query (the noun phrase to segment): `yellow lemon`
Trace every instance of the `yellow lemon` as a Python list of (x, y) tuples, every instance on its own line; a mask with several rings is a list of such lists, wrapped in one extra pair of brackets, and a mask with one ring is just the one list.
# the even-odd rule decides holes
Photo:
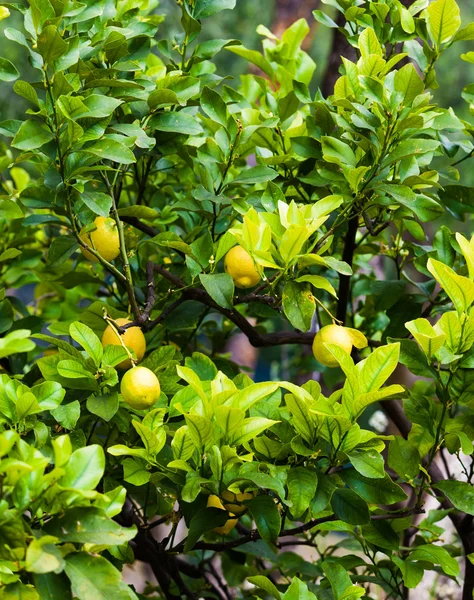
[(123, 400), (131, 407), (140, 410), (146, 409), (154, 405), (159, 398), (161, 391), (158, 379), (154, 373), (149, 368), (137, 366), (127, 371), (124, 375), (121, 382), (121, 392)]
[[(237, 525), (238, 519), (231, 518), (227, 520), (224, 526), (213, 528), (212, 532), (213, 531), (219, 534), (226, 535)], [(225, 510), (224, 506), (218, 496), (214, 495), (208, 496), (207, 507), (213, 507)], [(228, 514), (232, 517), (236, 516), (231, 513)]]
[[(142, 360), (146, 350), (146, 342), (145, 337), (140, 328), (136, 326), (134, 326), (125, 330), (121, 337), (126, 346), (134, 351), (138, 362)], [(102, 335), (102, 344), (104, 347), (108, 345), (122, 345), (115, 329), (109, 324)], [(121, 369), (128, 369), (132, 366), (131, 361), (127, 359), (118, 364), (117, 367)], [(122, 326), (131, 322), (130, 320), (123, 318), (118, 318), (116, 321), (117, 325)]]
[(236, 494), (228, 490), (222, 491), (222, 497), (227, 502), (223, 505), (227, 511), (236, 515), (240, 515), (248, 509), (242, 504), (244, 501), (252, 499), (256, 495), (255, 492), (245, 492)]
[(225, 271), (230, 274), (236, 287), (244, 289), (252, 287), (260, 283), (261, 277), (250, 254), (242, 247), (238, 245), (232, 248), (226, 255), (224, 262)]
[[(81, 239), (90, 247), (94, 248), (105, 260), (110, 261), (115, 259), (120, 254), (120, 246), (119, 235), (115, 221), (113, 219), (100, 216), (93, 221), (96, 227), (95, 231), (85, 232), (85, 227), (81, 230), (80, 235)], [(98, 262), (98, 259), (90, 252), (81, 247), (81, 251), (85, 258), (92, 262)]]
[(349, 354), (351, 353), (353, 342), (351, 335), (345, 327), (334, 324), (331, 324), (324, 327), (319, 330), (314, 339), (312, 349), (316, 360), (327, 367), (337, 367), (339, 364), (335, 357), (331, 353), (324, 345), (325, 343), (329, 343), (337, 345)]

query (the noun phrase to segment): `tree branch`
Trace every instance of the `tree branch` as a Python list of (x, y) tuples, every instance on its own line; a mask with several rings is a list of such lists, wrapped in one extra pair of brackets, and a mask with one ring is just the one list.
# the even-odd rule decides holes
[[(336, 318), (343, 324), (345, 323), (350, 295), (351, 275), (341, 275), (339, 280), (338, 299)], [(346, 234), (342, 260), (352, 267), (354, 254), (356, 247), (356, 237), (358, 229), (358, 216), (353, 215), (348, 221), (348, 229)]]
[(120, 216), (121, 221), (128, 224), (137, 229), (150, 236), (151, 237), (155, 237), (159, 232), (154, 228), (146, 224), (141, 222), (137, 217), (124, 216)]
[(255, 347), (269, 347), (277, 345), (290, 344), (296, 344), (311, 345), (314, 338), (314, 333), (304, 333), (295, 331), (261, 334), (241, 313), (234, 309), (227, 309), (220, 306), (210, 297), (204, 289), (188, 287), (179, 277), (160, 266), (155, 264), (154, 270), (168, 280), (178, 289), (182, 290), (182, 297), (187, 300), (194, 300), (214, 309), (222, 314), (237, 326), (248, 338), (250, 343)]

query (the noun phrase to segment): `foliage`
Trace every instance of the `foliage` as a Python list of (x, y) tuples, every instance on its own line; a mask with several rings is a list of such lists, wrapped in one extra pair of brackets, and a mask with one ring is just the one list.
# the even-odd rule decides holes
[[(23, 29), (5, 28), (6, 37), (26, 47), (35, 78), (20, 80), (23, 65), (0, 59), (0, 78), (30, 104), (24, 118), (0, 123), (7, 144), (2, 147), (0, 361), (0, 599), (129, 599), (140, 597), (212, 597), (247, 596), (349, 600), (380, 597), (405, 598), (430, 569), (461, 584), (459, 557), (465, 559), (464, 598), (472, 597), (474, 385), (474, 241), (435, 220), (450, 215), (460, 224), (471, 218), (473, 191), (461, 183), (456, 165), (474, 156), (474, 124), (433, 103), (438, 58), (461, 41), (474, 40), (474, 24), (462, 25), (456, 0), (418, 0), (407, 7), (397, 0), (364, 4), (353, 0), (324, 0), (346, 16), (341, 32), (356, 50), (357, 62), (342, 58), (341, 74), (329, 99), (309, 91), (316, 64), (301, 47), (310, 30), (305, 20), (296, 21), (279, 39), (262, 25), (263, 52), (245, 47), (236, 40), (198, 38), (207, 19), (235, 5), (235, 0), (180, 0), (182, 34), (169, 40), (153, 0), (29, 0), (28, 5), (4, 4), (23, 17)], [(253, 382), (226, 353), (226, 341), (241, 330), (256, 347), (290, 346), (295, 369), (303, 370), (316, 329), (332, 323), (345, 324), (354, 348), (351, 355), (337, 344), (323, 342), (338, 370), (319, 367), (318, 380)], [(142, 327), (148, 350), (139, 365), (157, 374), (162, 393), (150, 409), (138, 410), (120, 394), (124, 363), (133, 369), (138, 356), (123, 344), (102, 346), (101, 337), (107, 325), (122, 334), (130, 327)], [(249, 254), (261, 283), (244, 293), (224, 269), (224, 256), (238, 244)], [(150, 563), (157, 581), (140, 594), (121, 580), (123, 567), (137, 559)], [(212, 62), (219, 52), (245, 58), (251, 70), (232, 88)], [(402, 435), (383, 435), (368, 427), (363, 415), (380, 401)], [(98, 224), (110, 217), (109, 227), (119, 238), (120, 256), (104, 258)], [(439, 456), (457, 458), (464, 474), (456, 480), (437, 466)], [(295, 544), (314, 548), (318, 557), (307, 563), (296, 551), (278, 551)], [(448, 544), (438, 521), (450, 517), (458, 538)], [(394, 371), (402, 364), (416, 379), (402, 386)], [(328, 14), (315, 9), (314, 17), (328, 27), (338, 27)], [(424, 510), (428, 494), (440, 500), (437, 510)], [(461, 92), (474, 115), (473, 89)], [(239, 522), (222, 535), (230, 516)], [(470, 51), (460, 58), (474, 63)]]

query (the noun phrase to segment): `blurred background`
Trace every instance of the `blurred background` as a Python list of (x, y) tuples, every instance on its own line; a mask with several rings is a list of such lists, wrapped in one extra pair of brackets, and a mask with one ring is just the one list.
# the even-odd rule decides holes
[[(292, 23), (299, 18), (305, 18), (313, 30), (305, 50), (309, 52), (317, 64), (317, 68), (312, 86), (314, 92), (323, 84), (328, 64), (332, 66), (331, 56), (333, 31), (316, 22), (312, 16), (312, 10), (321, 9), (332, 17), (336, 15), (335, 9), (316, 0), (236, 0), (236, 8), (232, 10), (225, 10), (205, 21), (200, 40), (217, 38), (241, 40), (245, 46), (254, 49), (260, 49), (261, 36), (255, 31), (258, 25), (263, 24), (278, 36)], [(468, 84), (474, 82), (474, 65), (459, 61), (459, 55), (473, 49), (473, 42), (457, 44), (454, 49), (445, 53), (438, 64), (437, 71), (440, 88), (434, 92), (436, 100), (443, 106), (452, 106), (461, 117), (467, 118), (470, 107), (461, 99), (461, 90)], [(14, 63), (23, 64), (21, 78), (33, 82), (37, 76), (28, 64), (26, 49), (3, 36), (3, 30), (8, 27), (21, 28), (19, 14), (12, 10), (11, 16), (0, 23), (0, 34), (2, 54)], [(0, 90), (0, 120), (18, 118), (23, 115), (26, 108), (26, 101), (13, 93), (13, 83), (2, 83)], [(160, 0), (156, 13), (166, 15), (166, 24), (162, 25), (161, 30), (163, 37), (170, 37), (181, 32), (180, 17), (181, 11), (175, 0)], [(217, 57), (218, 72), (232, 77), (237, 86), (239, 75), (246, 72), (246, 61), (233, 54), (222, 51)], [(474, 20), (474, 2), (470, 0), (459, 0), (464, 25)], [(334, 62), (339, 63), (337, 48)], [(410, 5), (412, 1), (404, 0), (403, 4)], [(456, 64), (456, 69), (452, 69), (452, 64)], [(232, 79), (227, 82), (232, 86)]]

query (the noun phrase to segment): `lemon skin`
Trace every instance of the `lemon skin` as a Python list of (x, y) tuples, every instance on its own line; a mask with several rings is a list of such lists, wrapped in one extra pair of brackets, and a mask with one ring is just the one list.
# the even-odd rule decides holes
[(149, 368), (137, 366), (127, 371), (124, 375), (121, 382), (121, 394), (124, 401), (133, 408), (139, 410), (143, 410), (149, 408), (155, 404), (160, 397), (161, 389), (158, 379), (154, 373)]
[(224, 262), (225, 271), (230, 274), (236, 287), (243, 289), (252, 287), (260, 283), (261, 277), (250, 254), (241, 246), (235, 246), (227, 253)]
[[(145, 337), (140, 328), (136, 326), (124, 330), (126, 331), (120, 336), (126, 346), (134, 351), (138, 362), (142, 360), (146, 350), (146, 342)], [(102, 344), (104, 347), (108, 345), (122, 345), (118, 335), (111, 325), (108, 325), (103, 334), (102, 339)], [(126, 359), (117, 365), (117, 368), (124, 370), (129, 369), (132, 365), (130, 359)], [(124, 318), (118, 318), (115, 322), (120, 326), (126, 325), (132, 321)]]
[[(85, 226), (80, 233), (80, 237), (89, 247), (93, 247), (102, 257), (109, 262), (117, 258), (120, 252), (120, 244), (119, 235), (115, 221), (110, 218), (99, 216), (93, 221), (96, 227), (95, 231), (85, 232)], [(94, 263), (98, 263), (98, 258), (90, 252), (81, 247), (80, 250), (86, 259)]]
[(230, 513), (237, 515), (244, 513), (247, 509), (242, 503), (255, 497), (255, 492), (244, 492), (236, 494), (228, 490), (222, 491), (222, 497), (225, 501), (224, 508)]
[(338, 325), (332, 324), (324, 327), (319, 330), (314, 339), (312, 349), (316, 360), (326, 367), (337, 367), (339, 364), (335, 357), (331, 353), (324, 345), (326, 343), (334, 344), (340, 347), (350, 355), (353, 345), (351, 335), (344, 327)]
[[(212, 531), (219, 534), (226, 535), (237, 525), (238, 519), (233, 518), (228, 519), (224, 525), (220, 527), (213, 528)], [(207, 507), (213, 507), (225, 510), (224, 506), (218, 496), (214, 495), (208, 496)], [(232, 518), (234, 514), (229, 513)]]

